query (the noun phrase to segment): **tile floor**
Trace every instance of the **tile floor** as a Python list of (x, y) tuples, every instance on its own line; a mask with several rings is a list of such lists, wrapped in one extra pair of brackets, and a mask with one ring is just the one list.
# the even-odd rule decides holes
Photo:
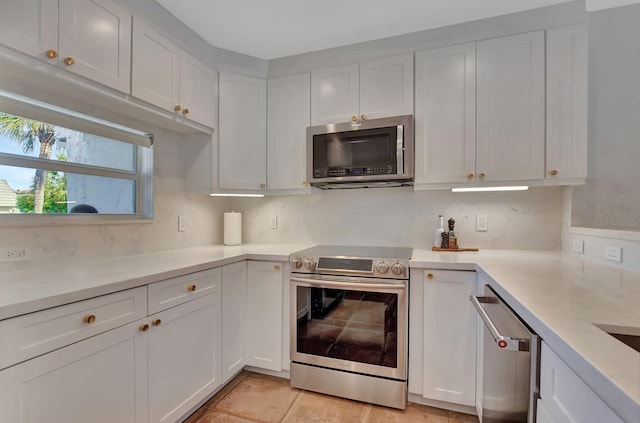
[(409, 422), (424, 423), (478, 423), (478, 417), (410, 403), (405, 410), (397, 410), (305, 391), (290, 387), (289, 380), (250, 372), (244, 371), (188, 418), (184, 423), (305, 423), (309, 422), (326, 423), (405, 423)]

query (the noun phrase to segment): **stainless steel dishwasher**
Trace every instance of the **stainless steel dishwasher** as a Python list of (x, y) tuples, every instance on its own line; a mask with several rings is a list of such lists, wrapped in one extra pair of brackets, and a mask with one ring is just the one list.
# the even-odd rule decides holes
[(485, 296), (471, 296), (470, 299), (484, 322), (482, 388), (482, 423), (534, 423), (536, 406), (535, 402), (539, 394), (539, 362), (540, 340), (501, 299), (489, 285), (484, 285)]

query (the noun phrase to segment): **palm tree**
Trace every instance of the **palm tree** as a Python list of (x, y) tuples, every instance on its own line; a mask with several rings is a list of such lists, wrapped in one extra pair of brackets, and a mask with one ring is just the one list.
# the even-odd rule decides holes
[[(3, 135), (10, 139), (20, 143), (25, 153), (31, 152), (34, 148), (36, 141), (39, 143), (39, 157), (45, 159), (50, 159), (53, 147), (55, 143), (55, 129), (52, 125), (45, 123), (7, 114), (0, 113), (0, 135)], [(47, 170), (41, 169), (37, 169), (35, 174), (34, 207), (34, 213), (42, 213), (44, 201), (44, 188), (47, 178)]]

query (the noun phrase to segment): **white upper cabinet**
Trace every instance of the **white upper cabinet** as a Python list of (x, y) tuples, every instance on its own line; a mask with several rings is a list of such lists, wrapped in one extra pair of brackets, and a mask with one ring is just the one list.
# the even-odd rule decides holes
[(280, 190), (302, 190), (307, 188), (308, 184), (306, 180), (306, 127), (310, 125), (310, 73), (305, 73), (296, 75), (268, 80), (268, 92), (267, 149), (267, 186), (269, 191)]
[(220, 81), (219, 144), (218, 148), (219, 154), (218, 166), (219, 176), (219, 188), (223, 190), (245, 190), (257, 192), (263, 192), (266, 188), (266, 111), (267, 87), (266, 80), (257, 78), (220, 72)]
[(180, 102), (179, 86), (180, 82), (180, 48), (172, 42), (136, 18), (133, 27), (132, 82), (131, 92), (133, 96), (168, 110), (174, 111), (174, 109)]
[(163, 36), (149, 27), (137, 18), (134, 23), (133, 36), (133, 59), (131, 92), (133, 96), (189, 119), (210, 127), (215, 127), (216, 88), (217, 72), (207, 66)]
[(577, 179), (576, 184), (587, 177), (587, 83), (587, 37), (585, 24), (571, 26), (554, 28), (547, 31), (547, 98), (546, 169), (545, 178), (549, 181), (561, 181), (565, 184), (567, 179)]
[(3, 2), (0, 20), (0, 42), (42, 60), (122, 92), (128, 93), (130, 88), (131, 52), (131, 13), (122, 7), (108, 0), (67, 0), (58, 2), (50, 0), (11, 0)]
[(474, 179), (475, 171), (476, 121), (475, 119), (476, 99), (476, 43), (471, 43), (418, 52), (416, 54), (415, 152), (415, 184), (463, 182)]
[(317, 125), (409, 114), (413, 114), (413, 53), (331, 68), (312, 71), (311, 76), (311, 125)]
[(57, 52), (58, 44), (58, 2), (49, 0), (3, 0), (2, 5), (2, 11), (0, 15), (0, 42), (15, 49), (45, 61), (51, 61), (57, 65), (57, 58), (50, 58), (45, 54), (49, 49)]
[(311, 121), (313, 125), (325, 124), (348, 121), (352, 119), (352, 116), (357, 116), (359, 112), (359, 64), (351, 64), (345, 66), (316, 70), (311, 73)]
[(539, 31), (477, 42), (477, 112), (476, 161), (477, 181), (497, 181), (542, 180), (544, 175), (545, 131), (545, 56), (544, 31)]
[(130, 86), (131, 54), (131, 36), (132, 14), (125, 9), (109, 1), (103, 0), (69, 0), (59, 2), (59, 65), (70, 71), (123, 92), (129, 92)]
[(360, 63), (360, 119), (368, 119), (413, 114), (413, 75), (413, 54), (402, 55), (367, 61)]
[(184, 51), (180, 51), (180, 103), (182, 115), (197, 122), (213, 127), (215, 120), (215, 96), (216, 90), (217, 72), (210, 68), (194, 57)]

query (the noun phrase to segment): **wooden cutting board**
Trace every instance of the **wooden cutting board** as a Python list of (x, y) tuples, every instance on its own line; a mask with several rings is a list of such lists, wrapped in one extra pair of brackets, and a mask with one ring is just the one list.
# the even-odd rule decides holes
[(452, 252), (460, 252), (475, 251), (479, 251), (479, 249), (477, 248), (463, 248), (451, 249), (447, 249), (436, 247), (432, 247), (432, 251)]

